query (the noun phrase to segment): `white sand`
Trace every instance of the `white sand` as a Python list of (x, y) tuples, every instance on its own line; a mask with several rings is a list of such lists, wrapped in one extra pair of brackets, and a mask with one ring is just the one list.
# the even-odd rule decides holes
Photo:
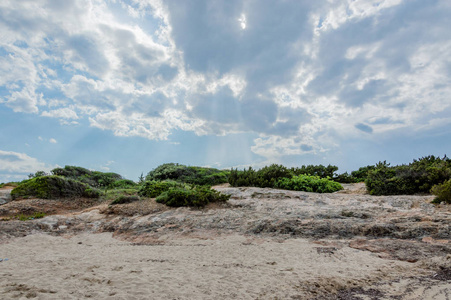
[(110, 234), (85, 234), (66, 239), (40, 234), (15, 239), (0, 245), (0, 258), (10, 258), (0, 264), (0, 299), (80, 299), (84, 298), (103, 299), (272, 299), (289, 299), (293, 296), (301, 297), (305, 291), (315, 289), (315, 284), (345, 285), (363, 281), (371, 277), (381, 279), (388, 268), (390, 273), (405, 272), (412, 264), (378, 258), (375, 254), (346, 247), (329, 253), (321, 253), (321, 246), (303, 239), (292, 239), (281, 242), (234, 235), (218, 237), (214, 239), (195, 239), (179, 238), (172, 240), (167, 238), (162, 245), (134, 245), (114, 239)]

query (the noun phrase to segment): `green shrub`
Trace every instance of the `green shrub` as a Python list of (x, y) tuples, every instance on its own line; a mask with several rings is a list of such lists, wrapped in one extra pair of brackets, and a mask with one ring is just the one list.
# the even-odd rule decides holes
[(341, 183), (353, 183), (360, 182), (357, 180), (351, 175), (346, 172), (335, 176), (333, 179), (333, 181)]
[(85, 168), (74, 166), (66, 166), (63, 168), (55, 168), (50, 172), (54, 175), (62, 176), (68, 178), (82, 182), (96, 188), (107, 188), (119, 181), (123, 180), (122, 176), (116, 173), (108, 172), (107, 173), (96, 171), (91, 171)]
[(334, 177), (334, 173), (338, 170), (338, 166), (328, 165), (327, 167), (322, 165), (303, 165), (299, 168), (292, 168), (290, 169), (293, 175), (307, 175), (318, 176), (321, 178), (330, 178)]
[(113, 201), (112, 200), (111, 205), (113, 205), (129, 203), (141, 200), (139, 196), (130, 196), (122, 195), (118, 197)]
[(321, 178), (318, 176), (300, 175), (298, 176), (294, 176), (291, 178), (285, 178), (279, 179), (275, 185), (275, 187), (283, 189), (301, 191), (321, 193), (330, 193), (338, 191), (344, 188), (338, 183), (325, 178)]
[(108, 188), (113, 189), (123, 189), (132, 188), (138, 185), (134, 182), (134, 181), (126, 179), (121, 179), (116, 181), (115, 181), (111, 184), (108, 187)]
[(441, 184), (434, 185), (431, 190), (432, 194), (434, 194), (436, 197), (433, 202), (434, 203), (439, 203), (444, 202), (450, 204), (451, 204), (451, 179), (448, 180)]
[(167, 191), (171, 188), (179, 187), (183, 187), (183, 184), (175, 182), (176, 181), (156, 181), (152, 180), (154, 181), (145, 181), (143, 185), (141, 187), (138, 193), (140, 196), (152, 198), (157, 197), (162, 193)]
[(274, 187), (274, 184), (281, 178), (288, 178), (292, 176), (292, 172), (288, 169), (281, 165), (273, 164), (256, 171), (250, 167), (246, 170), (240, 171), (232, 169), (230, 173), (228, 181), (231, 186), (243, 186), (268, 187)]
[(213, 185), (217, 184), (226, 183), (229, 173), (229, 171), (220, 170), (212, 168), (197, 167), (181, 165), (181, 164), (168, 163), (159, 166), (153, 170), (148, 173), (146, 177), (146, 181), (153, 181), (172, 180), (191, 184), (202, 185)]
[(355, 182), (363, 182), (367, 179), (368, 175), (368, 172), (375, 169), (377, 167), (373, 165), (367, 165), (369, 166), (361, 167), (356, 171), (352, 171), (350, 175), (354, 178)]
[(197, 186), (191, 189), (185, 188), (176, 187), (171, 188), (167, 191), (161, 194), (156, 198), (156, 202), (164, 204), (168, 206), (175, 207), (187, 206), (192, 207), (202, 207), (206, 205), (211, 202), (223, 202), (227, 201), (230, 197), (229, 195), (221, 194), (220, 192), (213, 190), (208, 186)]
[(22, 183), (11, 191), (11, 196), (13, 200), (19, 197), (34, 197), (46, 199), (51, 199), (77, 197), (85, 197), (98, 198), (101, 194), (96, 190), (91, 188), (85, 184), (71, 179), (53, 175), (54, 176), (45, 176), (33, 178)]
[(448, 157), (441, 158), (432, 156), (428, 156), (412, 162), (408, 165), (392, 166), (384, 161), (377, 164), (373, 170), (369, 170), (367, 178), (365, 182), (371, 195), (395, 195), (404, 194), (429, 193), (433, 186), (442, 183), (451, 177), (451, 161)]

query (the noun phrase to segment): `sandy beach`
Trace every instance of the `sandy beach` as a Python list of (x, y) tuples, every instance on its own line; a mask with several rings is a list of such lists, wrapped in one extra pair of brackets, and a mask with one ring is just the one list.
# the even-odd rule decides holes
[[(223, 188), (233, 195), (227, 207), (212, 207), (202, 210), (184, 208), (164, 210), (143, 215), (133, 214), (134, 204), (123, 205), (125, 216), (105, 205), (30, 221), (1, 221), (0, 226), (3, 233), (0, 245), (0, 259), (9, 258), (0, 263), (0, 299), (274, 299), (451, 299), (451, 284), (449, 270), (451, 263), (449, 239), (437, 239), (440, 232), (427, 238), (399, 239), (389, 238), (389, 232), (375, 232), (373, 221), (381, 228), (384, 218), (409, 219), (412, 215), (442, 218), (441, 228), (450, 221), (448, 208), (431, 211), (432, 207), (418, 203), (427, 203), (428, 198), (377, 198), (358, 207), (355, 199), (372, 196), (355, 194), (351, 188), (341, 194), (327, 195), (266, 189), (241, 189)], [(329, 221), (338, 224), (345, 221), (350, 232), (360, 232), (351, 226), (372, 226), (372, 230), (349, 237), (343, 229), (338, 229), (345, 237), (337, 235), (331, 225), (330, 234), (324, 235), (324, 223)], [(336, 210), (342, 211), (350, 202), (354, 203), (354, 217), (332, 220), (324, 214), (334, 215)], [(413, 223), (419, 236), (432, 232), (430, 221)], [(305, 218), (288, 230), (287, 223), (291, 218), (298, 219), (302, 213)], [(311, 238), (304, 226), (323, 234), (322, 238)], [(362, 210), (375, 215), (362, 217)], [(322, 204), (315, 203), (314, 199), (321, 199)], [(322, 222), (314, 217), (322, 215)]]

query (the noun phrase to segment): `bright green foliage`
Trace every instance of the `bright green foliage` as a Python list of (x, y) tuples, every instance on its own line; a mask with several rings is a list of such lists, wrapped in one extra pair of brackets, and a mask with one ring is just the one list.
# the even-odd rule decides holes
[(165, 204), (165, 205), (173, 207), (189, 206), (190, 207), (202, 207), (206, 205), (211, 202), (226, 202), (230, 197), (230, 195), (226, 195), (212, 189), (208, 186), (197, 186), (191, 189), (187, 188), (181, 188), (179, 187), (171, 188), (167, 191), (163, 193), (156, 198), (156, 202)]
[(168, 191), (170, 188), (174, 188), (178, 187), (183, 188), (183, 184), (173, 181), (158, 181), (152, 180), (154, 181), (145, 181), (138, 192), (140, 196), (152, 198), (157, 197), (164, 192)]
[(256, 171), (250, 167), (246, 170), (240, 171), (232, 169), (230, 173), (228, 181), (231, 186), (244, 186), (267, 187), (274, 187), (274, 184), (281, 178), (289, 178), (292, 176), (292, 172), (282, 165), (273, 164)]
[(451, 160), (445, 156), (444, 158), (428, 156), (412, 162), (408, 165), (391, 166), (385, 162), (381, 162), (376, 165), (374, 170), (369, 170), (367, 178), (365, 182), (371, 195), (392, 195), (405, 194), (428, 193), (434, 185), (442, 183), (451, 177)]
[(84, 197), (97, 198), (100, 196), (100, 192), (80, 182), (71, 179), (58, 176), (42, 176), (27, 180), (11, 191), (12, 200), (18, 197), (34, 197), (46, 199), (50, 199), (78, 197)]
[(439, 203), (444, 202), (450, 204), (451, 204), (451, 179), (448, 180), (441, 184), (436, 185), (432, 187), (431, 191), (436, 197), (433, 202), (434, 203)]
[(338, 170), (338, 166), (328, 165), (327, 167), (322, 165), (303, 165), (299, 168), (292, 168), (290, 169), (293, 175), (307, 175), (318, 176), (322, 178), (327, 178), (327, 177), (331, 178), (335, 175), (333, 174)]
[(146, 181), (150, 181), (154, 180), (158, 181), (165, 180), (172, 180), (191, 184), (204, 185), (213, 185), (217, 184), (226, 183), (229, 173), (229, 171), (220, 170), (212, 168), (196, 167), (182, 165), (180, 164), (168, 163), (164, 164), (149, 172), (146, 177)]
[(56, 168), (51, 171), (53, 175), (57, 175), (73, 179), (87, 184), (93, 187), (100, 188), (107, 188), (116, 182), (123, 179), (121, 175), (111, 172), (105, 173), (97, 171), (91, 171), (87, 169), (81, 167), (73, 166), (66, 166), (63, 168)]
[(292, 178), (282, 178), (276, 182), (275, 187), (283, 189), (301, 191), (321, 193), (330, 193), (338, 191), (344, 188), (339, 183), (332, 181), (327, 178), (321, 178), (318, 176), (301, 175), (297, 176), (293, 176)]
[(118, 197), (113, 201), (112, 200), (111, 205), (113, 205), (129, 203), (137, 201), (139, 201), (141, 197), (132, 195), (130, 196), (122, 195)]

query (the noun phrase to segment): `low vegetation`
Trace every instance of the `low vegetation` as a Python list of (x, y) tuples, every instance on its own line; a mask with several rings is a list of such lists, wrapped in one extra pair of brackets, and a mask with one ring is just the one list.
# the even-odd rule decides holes
[(158, 181), (152, 180), (150, 181), (145, 181), (142, 185), (138, 193), (140, 196), (152, 198), (158, 197), (161, 193), (165, 192), (172, 188), (176, 188), (177, 187), (181, 188), (185, 185), (183, 183), (179, 183), (175, 181), (168, 181), (170, 180), (162, 181)]
[(49, 176), (36, 177), (25, 181), (11, 191), (11, 196), (13, 200), (19, 197), (35, 197), (45, 199), (72, 198), (78, 197), (97, 198), (100, 196), (100, 191), (85, 184), (71, 179), (53, 175)]
[(294, 176), (291, 178), (284, 178), (280, 179), (275, 183), (275, 187), (278, 188), (290, 190), (311, 192), (320, 193), (332, 193), (343, 189), (343, 187), (338, 183), (328, 179), (329, 178), (322, 178), (318, 176), (300, 175), (298, 176)]
[(212, 168), (199, 167), (182, 165), (182, 164), (167, 163), (159, 166), (153, 170), (148, 173), (145, 179), (147, 181), (156, 181), (171, 180), (186, 183), (198, 185), (215, 185), (219, 184), (226, 183), (230, 172), (227, 170), (220, 170)]
[(407, 195), (421, 193), (428, 193), (433, 189), (435, 185), (439, 185), (451, 178), (451, 160), (445, 156), (444, 158), (432, 156), (428, 156), (414, 161), (407, 165), (391, 166), (386, 162), (379, 162), (374, 169), (369, 170), (367, 178), (365, 182), (369, 193), (373, 195), (398, 195), (402, 194)]
[(338, 183), (330, 180), (330, 178), (338, 168), (330, 165), (326, 167), (322, 165), (316, 166), (310, 165), (299, 168), (293, 168), (289, 169), (281, 165), (273, 164), (258, 170), (251, 169), (251, 167), (242, 171), (232, 169), (229, 178), (229, 182), (231, 186), (248, 186), (278, 188), (292, 190), (313, 192), (328, 193), (334, 192), (344, 188)]
[(448, 180), (440, 184), (438, 184), (432, 187), (431, 191), (436, 197), (433, 202), (435, 203), (439, 203), (443, 202), (449, 204), (451, 204), (451, 179)]
[(407, 165), (390, 166), (386, 161), (373, 165), (368, 165), (350, 173), (337, 174), (338, 167), (331, 165), (305, 165), (294, 168), (288, 168), (282, 165), (274, 164), (256, 170), (250, 167), (244, 170), (232, 169), (228, 171), (211, 168), (195, 167), (171, 163), (160, 165), (145, 176), (141, 175), (138, 183), (124, 178), (116, 173), (105, 173), (74, 166), (53, 169), (50, 174), (40, 171), (29, 175), (29, 179), (16, 183), (1, 184), (0, 187), (7, 185), (16, 186), (11, 195), (13, 199), (20, 197), (34, 197), (48, 199), (75, 197), (92, 197), (112, 201), (111, 204), (119, 204), (137, 201), (143, 198), (156, 198), (157, 202), (172, 206), (183, 206), (202, 207), (211, 202), (225, 202), (230, 197), (211, 189), (212, 185), (228, 182), (233, 187), (247, 186), (276, 188), (321, 193), (332, 193), (342, 189), (341, 183), (351, 183), (364, 181), (370, 194), (375, 195), (390, 195), (428, 193), (436, 195), (436, 203), (451, 203), (451, 160), (446, 157), (427, 156), (414, 161)]
[(156, 199), (157, 202), (173, 207), (187, 206), (194, 207), (203, 207), (209, 203), (218, 202), (226, 202), (230, 197), (230, 195), (223, 194), (217, 191), (212, 189), (208, 186), (194, 186), (190, 188), (187, 187), (183, 188), (177, 187), (171, 188), (167, 191), (159, 195)]

